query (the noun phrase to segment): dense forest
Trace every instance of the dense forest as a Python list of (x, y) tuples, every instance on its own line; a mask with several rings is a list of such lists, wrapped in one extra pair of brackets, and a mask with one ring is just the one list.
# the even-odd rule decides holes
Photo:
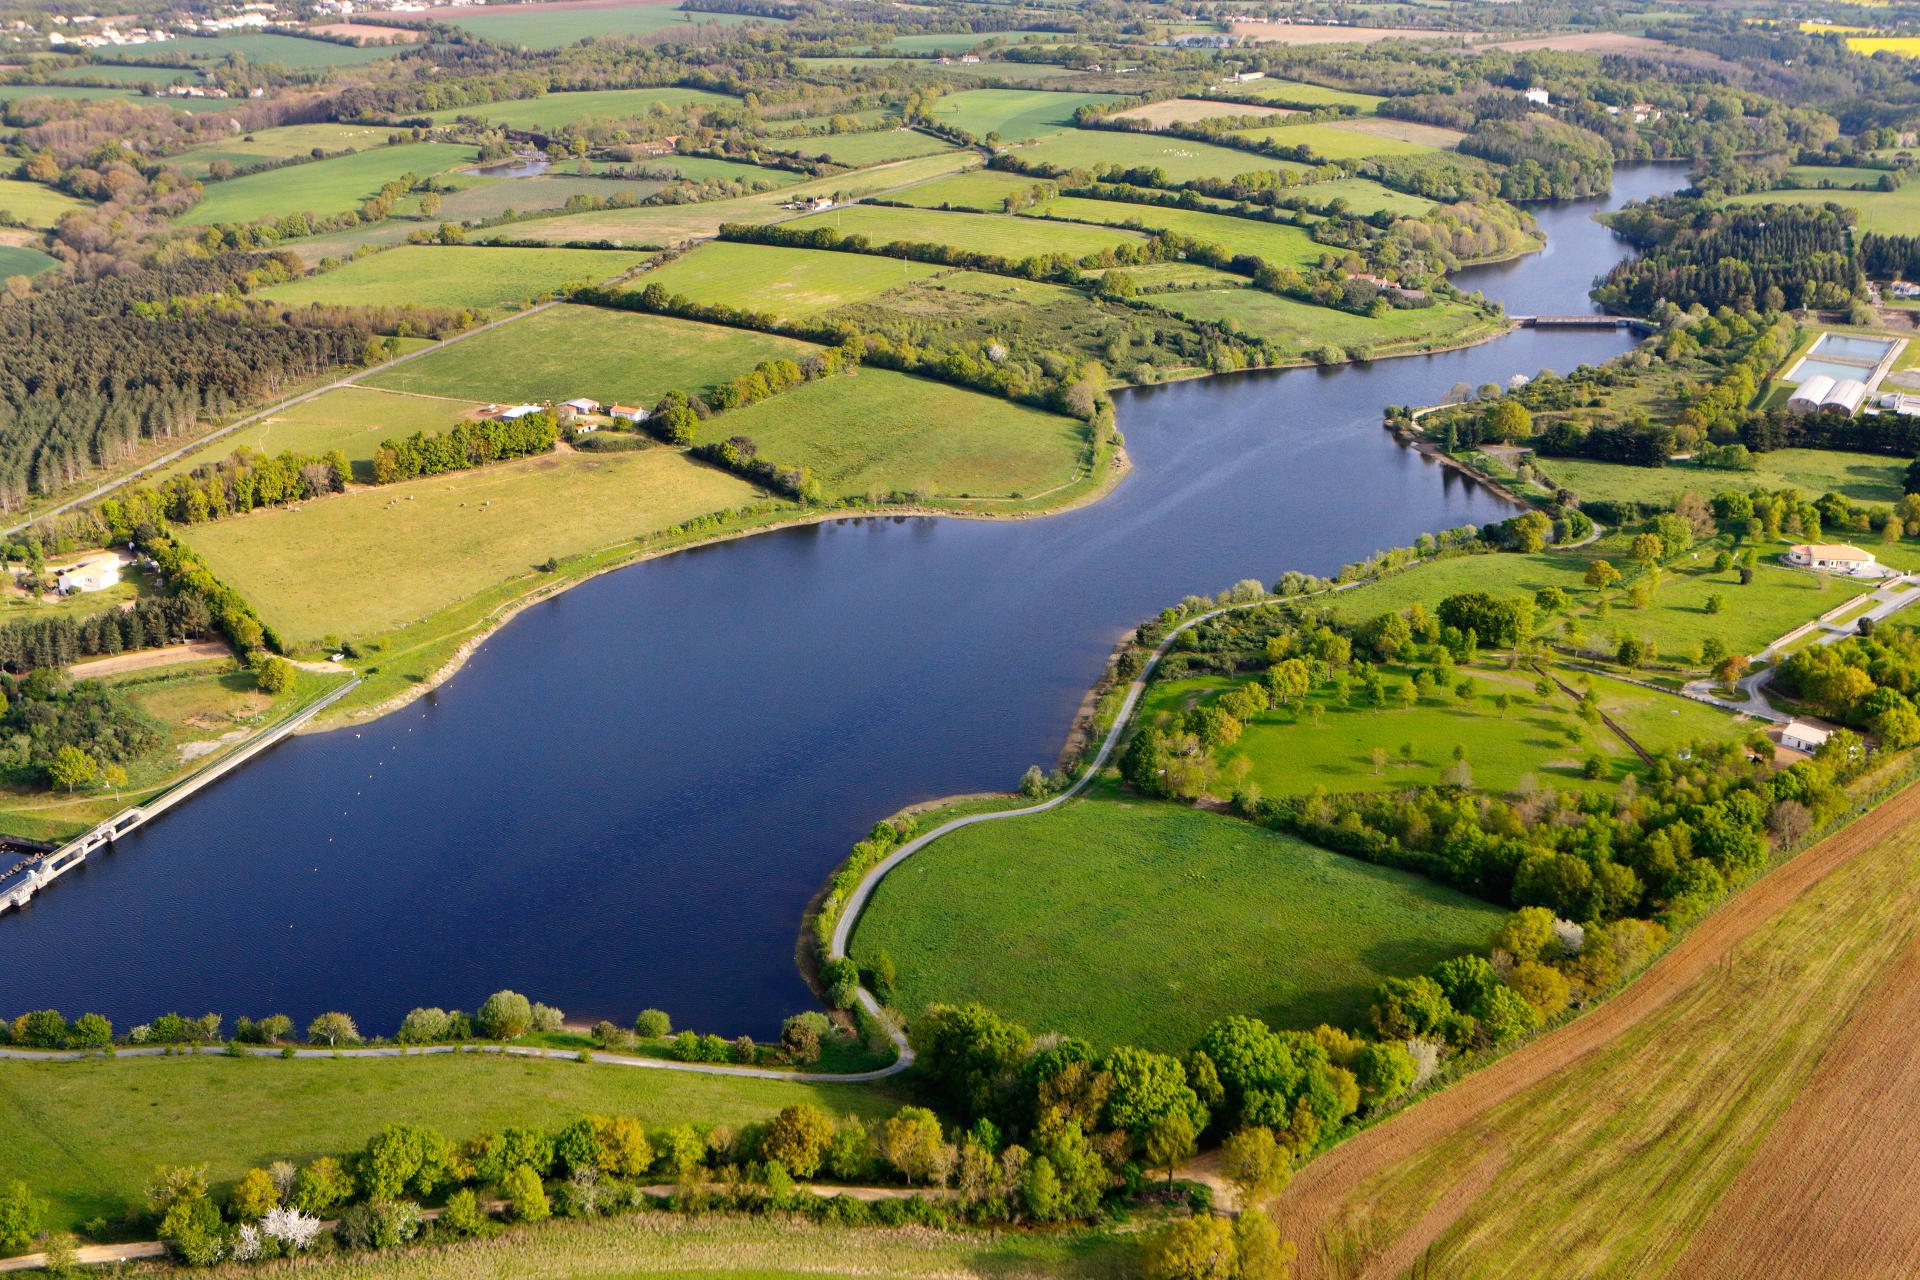
[(1479, 122), (1460, 144), (1460, 151), (1507, 166), (1501, 180), (1501, 196), (1511, 200), (1569, 199), (1601, 194), (1611, 189), (1613, 150), (1604, 139), (1580, 127), (1541, 116), (1529, 116), (1518, 120), (1490, 119)]
[(1595, 287), (1594, 296), (1607, 309), (1648, 316), (1664, 303), (1683, 308), (1699, 304), (1714, 310), (1725, 305), (1739, 311), (1776, 311), (1801, 307), (1847, 306), (1865, 286), (1862, 272), (1851, 246), (1849, 220), (1834, 208), (1774, 205), (1718, 210), (1685, 202), (1659, 202), (1626, 210), (1613, 221), (1615, 229), (1646, 250), (1641, 257), (1620, 263)]

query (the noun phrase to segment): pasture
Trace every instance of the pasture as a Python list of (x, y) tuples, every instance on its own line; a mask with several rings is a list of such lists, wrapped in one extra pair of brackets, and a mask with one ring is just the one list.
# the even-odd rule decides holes
[(1182, 183), (1204, 178), (1230, 179), (1240, 174), (1269, 171), (1306, 172), (1307, 166), (1238, 149), (1160, 135), (1088, 129), (1057, 133), (1015, 151), (1016, 157), (1031, 163), (1050, 165), (1063, 170), (1094, 170), (1106, 166), (1124, 170), (1139, 168), (1159, 169), (1169, 183)]
[(883, 48), (906, 53), (929, 54), (961, 54), (991, 42), (1008, 45), (1055, 42), (1062, 39), (1061, 33), (1019, 30), (987, 33), (916, 33), (891, 37)]
[(611, 240), (617, 243), (659, 247), (713, 234), (726, 222), (764, 223), (785, 216), (780, 202), (802, 195), (829, 194), (845, 199), (879, 193), (978, 165), (977, 153), (957, 150), (795, 184), (780, 191), (705, 202), (589, 212), (517, 225), (498, 233), (519, 240)]
[(224, 182), (208, 184), (201, 199), (174, 220), (180, 224), (199, 225), (252, 222), (257, 219), (304, 212), (324, 216), (353, 210), (385, 184), (408, 174), (424, 179), (474, 161), (478, 151), (471, 146), (432, 142), (380, 147), (346, 156), (238, 177)]
[(329, 123), (319, 123), (264, 129), (234, 138), (199, 144), (171, 157), (167, 162), (189, 178), (204, 179), (211, 164), (221, 159), (241, 171), (267, 163), (308, 156), (317, 149), (325, 152), (360, 151), (385, 144), (397, 133), (385, 127)]
[[(1397, 1245), (1433, 1274), (1472, 1280), (1515, 1280), (1540, 1274), (1540, 1258), (1550, 1253), (1562, 1274), (1653, 1277), (1836, 1276), (1901, 1273), (1914, 1253), (1920, 1228), (1903, 1184), (1917, 1145), (1911, 1118), (1888, 1100), (1907, 1097), (1919, 1081), (1908, 1043), (1920, 989), (1913, 947), (1920, 839), (1905, 827), (1841, 832), (1836, 848), (1806, 852), (1776, 872), (1789, 883), (1744, 917), (1739, 902), (1707, 919), (1683, 945), (1647, 999), (1617, 996), (1630, 1003), (1555, 1056), (1550, 1046), (1517, 1067), (1498, 1106), (1424, 1110), (1424, 1126), (1394, 1121), (1376, 1133), (1357, 1180), (1319, 1189), (1332, 1198), (1300, 1244), (1325, 1260), (1323, 1275), (1360, 1276)], [(1622, 1107), (1616, 1088), (1630, 1079), (1636, 1104)]]
[(858, 167), (942, 153), (955, 149), (952, 144), (928, 134), (906, 129), (891, 129), (869, 132), (804, 137), (781, 141), (775, 145), (778, 151), (810, 158), (822, 158), (841, 164)]
[(738, 161), (700, 157), (672, 155), (648, 162), (651, 166), (673, 168), (688, 180), (699, 181), (718, 179), (777, 186), (785, 186), (808, 180), (806, 174)]
[(744, 434), (756, 443), (763, 458), (812, 470), (827, 495), (853, 497), (904, 491), (939, 499), (1029, 498), (1071, 482), (1086, 450), (1086, 429), (1080, 421), (933, 381), (881, 369), (863, 369), (856, 374), (822, 379), (754, 405), (714, 415), (698, 431), (700, 443)]
[(644, 263), (650, 255), (633, 251), (462, 245), (402, 245), (343, 264), (329, 271), (278, 284), (255, 295), (289, 307), (312, 305), (423, 306), (483, 309), (520, 304), (570, 283), (599, 283)]
[(1307, 231), (1294, 226), (1225, 215), (1117, 201), (1064, 197), (1035, 208), (1034, 214), (1114, 225), (1137, 225), (1146, 229), (1173, 232), (1202, 242), (1220, 245), (1235, 254), (1250, 254), (1273, 264), (1302, 265), (1317, 263), (1327, 249), (1313, 241)]
[(1323, 208), (1336, 199), (1344, 200), (1350, 209), (1361, 214), (1383, 210), (1398, 214), (1420, 216), (1434, 209), (1435, 201), (1396, 191), (1368, 179), (1345, 178), (1303, 186), (1290, 193), (1307, 201), (1312, 207)]
[(945, 95), (936, 100), (931, 112), (938, 122), (980, 138), (996, 133), (1005, 142), (1025, 141), (1053, 131), (1071, 127), (1073, 114), (1080, 106), (1114, 101), (1118, 95), (1018, 89), (973, 89)]
[(336, 449), (345, 453), (354, 466), (356, 480), (370, 482), (374, 451), (382, 440), (410, 435), (417, 431), (436, 432), (448, 429), (478, 407), (473, 401), (388, 392), (357, 385), (335, 389), (280, 411), (266, 419), (208, 444), (159, 473), (163, 477), (185, 472), (246, 447), (272, 456), (285, 452), (318, 457)]
[(224, 1187), (252, 1166), (345, 1153), (393, 1122), (432, 1125), (456, 1140), (517, 1124), (553, 1129), (582, 1114), (633, 1115), (652, 1128), (685, 1123), (739, 1125), (768, 1117), (786, 1105), (809, 1100), (833, 1113), (886, 1114), (901, 1104), (889, 1087), (817, 1085), (465, 1054), (391, 1059), (296, 1059), (175, 1056), (79, 1062), (0, 1062), (0, 1175), (25, 1178), (52, 1205), (50, 1227), (68, 1230), (97, 1215), (118, 1221), (125, 1210), (144, 1206), (143, 1186), (157, 1164), (206, 1163), (215, 1186)]
[(775, 20), (729, 13), (684, 11), (665, 3), (645, 3), (622, 7), (579, 7), (569, 4), (533, 4), (472, 8), (446, 21), (496, 44), (540, 50), (556, 49), (588, 38), (650, 35), (664, 30), (690, 28), (693, 24), (729, 27), (743, 26), (752, 21), (767, 23)]
[[(277, 64), (295, 70), (364, 64), (405, 52), (406, 46), (348, 46), (315, 39), (261, 32), (235, 35), (175, 37), (158, 48), (168, 56), (182, 56), (198, 62), (218, 62), (233, 55), (256, 65)], [(93, 50), (95, 59), (136, 61), (154, 56), (155, 46), (121, 46)]]
[(885, 949), (898, 967), (896, 1006), (911, 1019), (930, 1003), (979, 1001), (1032, 1029), (1183, 1054), (1211, 1021), (1233, 1014), (1258, 1016), (1282, 1028), (1364, 1025), (1374, 988), (1383, 977), (1419, 974), (1455, 954), (1484, 950), (1505, 912), (1416, 875), (1368, 864), (1226, 816), (1102, 791), (1045, 814), (985, 823), (955, 832), (900, 865), (882, 882), (857, 927), (850, 950), (864, 965)]
[[(1379, 156), (1396, 156), (1426, 154), (1438, 149), (1435, 141), (1408, 140), (1408, 121), (1357, 121), (1350, 123), (1328, 122), (1266, 127), (1243, 131), (1240, 136), (1274, 142), (1284, 146), (1307, 146), (1319, 159), (1331, 161)], [(1362, 124), (1385, 124), (1393, 127), (1388, 131), (1361, 128)], [(1434, 130), (1427, 138), (1444, 139), (1452, 131)], [(1432, 126), (1415, 126), (1431, 130)]]
[(754, 492), (744, 482), (667, 449), (621, 453), (544, 455), (462, 472), (376, 487), (183, 529), (182, 538), (291, 642), (304, 645), (330, 634), (362, 638), (415, 623), (504, 582), (535, 579), (539, 563), (591, 552), (706, 514), (743, 505)]
[[(449, 108), (430, 113), (429, 118), (439, 125), (464, 117), (477, 118), (499, 127), (529, 130), (551, 130), (586, 120), (609, 121), (649, 116), (656, 108), (676, 114), (690, 108), (738, 106), (741, 100), (724, 94), (682, 87), (656, 87), (548, 93), (533, 97)], [(499, 17), (477, 15), (479, 20), (491, 23), (500, 21)]]
[(855, 205), (810, 215), (785, 224), (797, 230), (828, 226), (846, 235), (865, 235), (874, 247), (899, 242), (940, 244), (955, 249), (1018, 260), (1037, 255), (1056, 253), (1079, 258), (1144, 238), (1141, 233), (1119, 229), (1062, 224), (1037, 225), (1033, 220), (999, 215), (861, 205)]
[(57, 265), (57, 260), (37, 248), (24, 245), (0, 244), (0, 281), (15, 275), (33, 277)]
[(1009, 197), (1034, 190), (1043, 180), (997, 170), (978, 169), (940, 178), (891, 194), (887, 199), (921, 208), (945, 208), (981, 212), (1002, 212)]
[(1792, 165), (1785, 170), (1786, 176), (1795, 183), (1807, 187), (1831, 187), (1876, 190), (1880, 182), (1889, 176), (1889, 170), (1851, 166), (1827, 165)]
[[(650, 179), (620, 179), (572, 174), (544, 174), (521, 177), (480, 176), (465, 172), (441, 176), (435, 188), (452, 188), (440, 191), (441, 201), (432, 221), (480, 221), (512, 210), (521, 212), (562, 208), (575, 196), (604, 201), (624, 197), (636, 203), (665, 188), (666, 182)], [(419, 217), (420, 196), (410, 197), (395, 207), (403, 214)]]
[(1755, 455), (1756, 471), (1723, 471), (1675, 462), (1659, 469), (1568, 458), (1539, 459), (1538, 467), (1559, 484), (1588, 499), (1610, 499), (1668, 506), (1685, 491), (1707, 497), (1730, 490), (1794, 488), (1811, 497), (1834, 491), (1856, 502), (1891, 503), (1900, 500), (1906, 462), (1890, 456), (1809, 449), (1786, 449)]
[(670, 389), (698, 393), (771, 357), (799, 357), (813, 349), (808, 344), (769, 334), (612, 309), (561, 305), (457, 342), (362, 380), (364, 386), (470, 400), (555, 402), (586, 394), (600, 400), (650, 407)]
[(1115, 113), (1112, 118), (1144, 120), (1157, 130), (1171, 124), (1186, 124), (1224, 117), (1263, 116), (1283, 116), (1291, 112), (1287, 108), (1212, 101), (1188, 98), (1177, 98), (1150, 103)]
[(1777, 203), (1832, 203), (1858, 211), (1857, 231), (1909, 236), (1920, 223), (1920, 182), (1911, 182), (1893, 192), (1846, 190), (1783, 190), (1745, 194), (1731, 198), (1728, 204), (1751, 205)]
[(1384, 99), (1375, 95), (1292, 80), (1267, 77), (1257, 81), (1226, 86), (1234, 95), (1267, 99), (1286, 106), (1309, 109), (1343, 105), (1352, 106), (1362, 114), (1371, 114)]
[(804, 318), (856, 302), (867, 301), (906, 282), (951, 270), (931, 264), (895, 261), (866, 255), (719, 241), (709, 243), (637, 278), (631, 287), (640, 288), (655, 284), (699, 302), (770, 313), (785, 319)]
[(1344, 351), (1385, 349), (1397, 346), (1443, 342), (1453, 338), (1479, 322), (1472, 313), (1459, 306), (1444, 304), (1420, 309), (1390, 310), (1377, 319), (1314, 305), (1248, 287), (1178, 293), (1152, 297), (1154, 306), (1188, 318), (1225, 323), (1287, 351), (1303, 353), (1330, 347)]
[(43, 184), (24, 179), (0, 178), (0, 210), (24, 225), (37, 228), (52, 227), (65, 213), (92, 207), (89, 203)]

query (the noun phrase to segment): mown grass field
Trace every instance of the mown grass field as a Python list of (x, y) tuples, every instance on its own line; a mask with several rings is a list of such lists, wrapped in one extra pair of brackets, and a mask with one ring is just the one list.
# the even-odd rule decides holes
[(356, 479), (370, 482), (373, 453), (382, 440), (421, 431), (436, 432), (448, 429), (477, 406), (471, 401), (391, 392), (358, 386), (334, 389), (211, 443), (160, 472), (163, 478), (227, 456), (242, 447), (273, 455), (288, 452), (317, 457), (338, 448), (355, 464)]
[(818, 157), (857, 167), (941, 153), (954, 149), (952, 144), (927, 134), (901, 128), (868, 132), (799, 138), (777, 144), (780, 151), (807, 157)]
[(1257, 97), (1308, 108), (1339, 105), (1351, 105), (1364, 114), (1373, 112), (1384, 99), (1373, 95), (1272, 77), (1229, 87), (1238, 96)]
[(481, 221), (511, 211), (559, 210), (573, 197), (580, 196), (603, 201), (624, 198), (637, 202), (665, 188), (666, 182), (654, 179), (616, 179), (566, 173), (556, 173), (514, 178), (458, 174), (443, 175), (437, 184), (454, 189), (440, 192), (441, 204), (430, 221), (420, 215), (421, 196), (411, 196), (396, 205), (396, 213), (435, 224), (445, 221)]
[(68, 212), (92, 207), (89, 203), (39, 183), (22, 179), (0, 178), (0, 212), (5, 212), (25, 225), (38, 228), (51, 227)]
[(1113, 118), (1145, 120), (1152, 128), (1162, 128), (1170, 124), (1186, 124), (1224, 117), (1265, 116), (1278, 117), (1291, 113), (1289, 108), (1250, 105), (1242, 103), (1212, 101), (1192, 98), (1177, 98), (1150, 103), (1115, 113)]
[(326, 305), (406, 306), (412, 305), (482, 309), (521, 303), (570, 283), (600, 283), (645, 262), (650, 255), (634, 251), (458, 245), (402, 245), (343, 265), (333, 270), (276, 285), (258, 295), (285, 306)]
[(1057, 252), (1078, 258), (1145, 238), (1142, 232), (1054, 223), (1040, 228), (1032, 220), (998, 215), (864, 205), (856, 205), (810, 215), (786, 224), (798, 230), (829, 226), (845, 235), (863, 234), (875, 247), (894, 242), (933, 243), (957, 249), (1016, 260)]
[[(1049, 1232), (850, 1228), (819, 1225), (811, 1221), (715, 1214), (692, 1217), (647, 1214), (596, 1221), (553, 1221), (455, 1245), (305, 1260), (300, 1271), (316, 1280), (503, 1280), (535, 1275), (550, 1280), (635, 1280), (639, 1277), (686, 1280), (815, 1280), (823, 1275), (882, 1276), (903, 1280), (1126, 1280), (1138, 1275), (1139, 1245), (1127, 1232), (1086, 1229)], [(207, 1273), (214, 1280), (233, 1280), (252, 1271), (236, 1266)]]
[(1894, 235), (1911, 234), (1916, 226), (1920, 226), (1920, 184), (1911, 182), (1893, 192), (1835, 190), (1787, 190), (1753, 193), (1733, 197), (1728, 204), (1751, 205), (1775, 203), (1833, 203), (1858, 211), (1857, 231)]
[(1051, 217), (1110, 224), (1136, 224), (1146, 229), (1171, 231), (1203, 242), (1221, 245), (1235, 254), (1249, 254), (1278, 265), (1304, 265), (1318, 262), (1327, 249), (1313, 241), (1305, 229), (1289, 225), (1189, 210), (1160, 208), (1152, 205), (1064, 196), (1037, 207), (1033, 212)]
[(804, 355), (810, 345), (774, 335), (630, 312), (563, 304), (449, 345), (413, 361), (366, 377), (365, 386), (478, 401), (559, 401), (579, 396), (649, 407), (670, 389), (699, 393), (772, 357)]
[(239, 170), (269, 162), (309, 156), (315, 148), (328, 152), (359, 151), (386, 144), (395, 131), (386, 127), (330, 123), (316, 123), (265, 129), (226, 140), (199, 144), (166, 161), (191, 178), (204, 178), (212, 162), (223, 159)]
[(687, 12), (668, 4), (640, 4), (627, 7), (562, 10), (529, 5), (524, 12), (473, 8), (447, 21), (492, 42), (539, 50), (559, 48), (592, 37), (643, 35), (696, 24), (740, 27), (750, 21), (769, 22), (773, 19), (751, 19), (739, 14), (712, 12)]
[(811, 469), (829, 495), (852, 496), (906, 490), (941, 497), (1030, 497), (1071, 481), (1086, 449), (1086, 430), (1080, 421), (924, 379), (880, 369), (863, 369), (859, 373), (820, 380), (752, 406), (715, 415), (700, 428), (700, 442), (744, 435), (754, 440), (764, 458)]
[(669, 167), (679, 171), (687, 179), (697, 181), (716, 178), (753, 183), (768, 183), (778, 186), (788, 186), (807, 180), (807, 175), (793, 171), (729, 160), (676, 155), (649, 162), (656, 167)]
[[(710, 107), (737, 105), (739, 100), (721, 93), (681, 87), (652, 87), (548, 93), (533, 97), (444, 109), (428, 114), (435, 123), (448, 123), (462, 116), (479, 118), (503, 127), (531, 130), (553, 129), (587, 119), (606, 121), (648, 116), (656, 106), (677, 112), (689, 106)], [(490, 25), (518, 15), (474, 15)], [(548, 14), (548, 21), (570, 17), (566, 14)]]
[(1322, 1258), (1321, 1274), (1354, 1277), (1411, 1229), (1424, 1271), (1465, 1280), (1511, 1280), (1540, 1275), (1542, 1257), (1553, 1257), (1559, 1275), (1697, 1277), (1901, 1274), (1916, 1238), (1912, 1202), (1905, 1189), (1916, 1135), (1901, 1100), (1914, 1085), (1911, 1039), (1920, 842), (1910, 827), (1878, 840), (1807, 889), (1616, 1037), (1442, 1137), (1389, 1145), (1390, 1166), (1345, 1193), (1302, 1252)]
[(1540, 468), (1556, 482), (1585, 497), (1669, 505), (1685, 491), (1709, 497), (1718, 492), (1794, 488), (1811, 497), (1834, 491), (1856, 502), (1891, 503), (1900, 500), (1906, 461), (1895, 457), (1821, 450), (1787, 449), (1756, 455), (1758, 466), (1755, 471), (1725, 471), (1674, 463), (1660, 469), (1575, 459), (1541, 459)]
[[(1431, 142), (1416, 141), (1333, 122), (1324, 122), (1267, 127), (1244, 131), (1240, 136), (1271, 141), (1287, 146), (1307, 146), (1322, 160), (1332, 161), (1370, 157), (1427, 154), (1437, 149)], [(1398, 121), (1388, 122), (1402, 130), (1406, 127)]]
[(1817, 165), (1792, 165), (1785, 170), (1787, 177), (1796, 182), (1813, 186), (1858, 187), (1872, 189), (1889, 174), (1887, 170), (1861, 167)]
[(952, 270), (931, 264), (899, 261), (859, 254), (718, 241), (706, 244), (637, 278), (632, 287), (660, 286), (700, 302), (766, 312), (785, 318), (802, 318), (856, 302), (867, 301), (906, 282)]
[(1461, 306), (1444, 304), (1426, 308), (1389, 311), (1378, 319), (1305, 303), (1249, 287), (1157, 294), (1150, 300), (1160, 308), (1185, 317), (1227, 323), (1282, 348), (1302, 353), (1329, 346), (1344, 349), (1369, 349), (1399, 345), (1445, 341), (1478, 323), (1478, 318)]
[[(361, 64), (404, 53), (408, 46), (348, 46), (321, 40), (261, 32), (235, 35), (176, 37), (165, 43), (164, 50), (168, 56), (184, 56), (195, 61), (214, 62), (237, 55), (256, 65), (275, 63), (294, 69)], [(106, 60), (126, 59), (136, 61), (152, 55), (152, 46), (125, 46), (96, 49), (93, 56)]]
[(539, 562), (593, 551), (711, 512), (741, 506), (754, 492), (742, 481), (670, 450), (628, 453), (545, 455), (475, 470), (353, 491), (344, 495), (188, 528), (183, 539), (290, 641), (303, 644), (330, 634), (362, 637), (412, 624), (505, 581), (535, 578)]
[(1073, 114), (1080, 106), (1115, 101), (1118, 95), (1019, 89), (972, 89), (939, 97), (931, 111), (937, 122), (982, 138), (996, 132), (1004, 142), (1024, 141), (1052, 131), (1071, 127)]
[(979, 165), (978, 153), (957, 150), (795, 184), (780, 191), (706, 202), (591, 212), (519, 224), (496, 233), (507, 238), (557, 241), (610, 240), (620, 244), (659, 247), (713, 234), (726, 222), (763, 223), (787, 216), (780, 203), (798, 196), (824, 194), (850, 199), (898, 188)]
[(1421, 215), (1433, 209), (1436, 202), (1396, 191), (1366, 179), (1337, 179), (1329, 182), (1317, 183), (1300, 189), (1297, 194), (1308, 199), (1316, 209), (1336, 199), (1344, 199), (1351, 209), (1362, 214), (1382, 210), (1398, 214)]
[(1363, 1024), (1375, 985), (1383, 977), (1418, 973), (1453, 955), (1484, 948), (1505, 913), (1418, 876), (1367, 864), (1228, 817), (1181, 806), (1102, 795), (1041, 815), (981, 824), (951, 834), (902, 864), (882, 882), (858, 927), (851, 950), (865, 964), (884, 948), (898, 965), (897, 1006), (911, 1018), (929, 1003), (978, 1001), (1034, 1029), (1183, 1053), (1211, 1021), (1232, 1014), (1253, 1014), (1281, 1027)]
[(1070, 169), (1092, 170), (1105, 164), (1127, 169), (1145, 167), (1161, 169), (1168, 181), (1178, 183), (1203, 178), (1229, 179), (1241, 174), (1273, 170), (1304, 172), (1307, 166), (1238, 149), (1154, 134), (1128, 133), (1088, 129), (1067, 131), (1048, 136), (1016, 151), (1019, 159)]
[(322, 216), (354, 209), (388, 182), (410, 173), (422, 179), (473, 161), (478, 153), (474, 147), (446, 143), (421, 143), (387, 147), (209, 184), (200, 200), (174, 220), (182, 224), (199, 225), (252, 221), (264, 217), (306, 212)]
[(1017, 174), (993, 170), (980, 169), (932, 180), (890, 195), (889, 200), (922, 208), (948, 207), (965, 211), (1003, 212), (1008, 196), (1033, 189), (1040, 180)]
[(0, 1062), (0, 1177), (22, 1177), (53, 1206), (51, 1226), (69, 1228), (97, 1215), (116, 1221), (128, 1207), (144, 1207), (142, 1189), (157, 1164), (207, 1164), (214, 1182), (225, 1185), (250, 1167), (281, 1159), (303, 1160), (356, 1148), (389, 1122), (429, 1123), (456, 1140), (514, 1124), (556, 1128), (583, 1114), (632, 1115), (651, 1126), (739, 1124), (769, 1117), (783, 1106), (809, 1100), (833, 1113), (888, 1114), (902, 1101), (887, 1085), (825, 1086), (534, 1059), (438, 1055), (400, 1059), (235, 1059), (216, 1056), (183, 1056), (75, 1062)]

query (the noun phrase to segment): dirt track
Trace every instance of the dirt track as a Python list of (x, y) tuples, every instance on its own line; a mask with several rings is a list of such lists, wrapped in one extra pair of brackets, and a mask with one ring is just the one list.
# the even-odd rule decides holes
[[(1791, 860), (1727, 902), (1622, 992), (1583, 1017), (1531, 1043), (1386, 1122), (1364, 1132), (1303, 1168), (1273, 1206), (1282, 1236), (1299, 1244), (1298, 1276), (1303, 1280), (1323, 1277), (1318, 1241), (1331, 1213), (1365, 1181), (1406, 1159), (1429, 1143), (1455, 1133), (1495, 1107), (1609, 1043), (1673, 999), (1756, 928), (1822, 878), (1883, 837), (1920, 818), (1920, 784), (1906, 788), (1840, 832)], [(1874, 1116), (1867, 1113), (1858, 1123), (1874, 1124)]]
[(68, 669), (74, 679), (96, 679), (128, 672), (193, 662), (232, 658), (235, 653), (223, 641), (203, 640), (131, 652), (74, 663)]

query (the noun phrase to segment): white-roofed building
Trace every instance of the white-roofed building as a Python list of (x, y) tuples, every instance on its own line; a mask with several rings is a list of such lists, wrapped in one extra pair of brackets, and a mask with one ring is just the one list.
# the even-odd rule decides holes
[(1880, 567), (1874, 554), (1847, 544), (1797, 544), (1789, 549), (1785, 557), (1787, 564), (1825, 572), (1845, 574), (1851, 576), (1863, 576), (1879, 573)]
[(1790, 749), (1811, 754), (1816, 752), (1831, 739), (1831, 731), (1795, 718), (1781, 730), (1781, 744)]
[(1868, 396), (1868, 389), (1864, 381), (1854, 378), (1847, 378), (1836, 381), (1821, 402), (1820, 408), (1842, 408), (1850, 415), (1858, 412)]
[(1834, 388), (1834, 379), (1824, 374), (1817, 374), (1800, 383), (1787, 402), (1788, 410), (1795, 413), (1811, 413), (1821, 407), (1824, 399)]

